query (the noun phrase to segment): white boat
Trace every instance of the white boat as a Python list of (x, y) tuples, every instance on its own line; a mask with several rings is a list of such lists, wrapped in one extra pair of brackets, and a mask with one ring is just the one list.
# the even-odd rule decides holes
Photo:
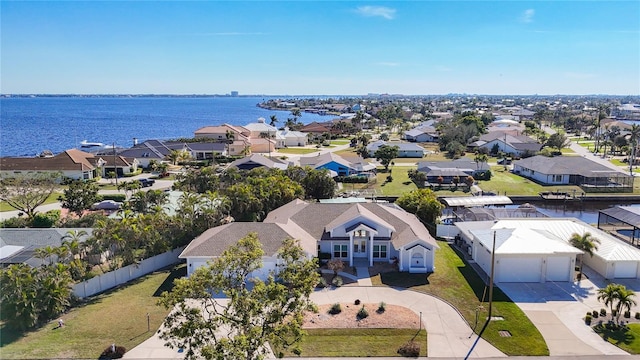
[(95, 142), (89, 142), (86, 140), (84, 140), (80, 142), (81, 147), (84, 148), (100, 147), (104, 147), (104, 145), (103, 143)]

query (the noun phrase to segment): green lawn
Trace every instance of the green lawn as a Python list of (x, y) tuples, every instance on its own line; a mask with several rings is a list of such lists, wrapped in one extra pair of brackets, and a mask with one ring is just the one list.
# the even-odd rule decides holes
[(277, 153), (290, 154), (308, 154), (316, 152), (320, 151), (318, 150), (320, 149), (312, 148), (298, 148), (293, 147), (289, 148), (284, 148), (278, 149)]
[[(302, 357), (312, 356), (317, 357), (396, 357), (398, 348), (409, 341), (414, 340), (420, 344), (420, 356), (427, 356), (427, 334), (425, 330), (409, 329), (310, 329), (306, 330), (307, 334), (300, 343)], [(291, 357), (295, 355), (285, 350), (284, 356)], [(280, 351), (275, 350), (276, 354)]]
[(490, 181), (478, 181), (478, 185), (485, 191), (494, 191), (502, 195), (506, 193), (507, 196), (512, 195), (537, 195), (543, 191), (565, 191), (573, 194), (574, 190), (581, 195), (582, 191), (578, 186), (543, 186), (528, 179), (512, 173), (504, 168), (503, 166), (491, 166), (492, 176)]
[(350, 143), (350, 140), (346, 139), (334, 139), (336, 140), (332, 140), (329, 142), (333, 145), (345, 145)]
[[(50, 204), (58, 202), (58, 197), (62, 194), (58, 192), (55, 192), (47, 198), (43, 204), (43, 205)], [(3, 201), (4, 202), (0, 202), (0, 212), (11, 211), (17, 210), (16, 209), (10, 206), (5, 202)]]
[[(486, 294), (488, 290), (484, 283), (474, 270), (461, 259), (460, 255), (445, 242), (438, 241), (440, 248), (436, 253), (436, 272), (429, 275), (400, 273), (398, 272), (384, 273), (371, 278), (374, 285), (397, 286), (434, 295), (444, 299), (458, 309), (473, 329), (475, 323), (476, 310), (480, 304), (484, 307), (479, 316), (480, 321), (475, 331), (479, 331), (487, 315), (488, 303)], [(493, 316), (502, 316), (504, 320), (491, 322), (482, 337), (507, 355), (544, 356), (549, 354), (546, 344), (540, 333), (517, 305), (512, 302), (499, 288), (494, 288)], [(511, 333), (511, 337), (501, 337), (498, 332), (505, 329)]]
[[(124, 347), (128, 350), (143, 342), (157, 330), (168, 313), (164, 308), (156, 305), (160, 293), (165, 290), (169, 290), (174, 278), (186, 275), (186, 265), (181, 265), (173, 269), (157, 272), (136, 280), (116, 290), (94, 297), (84, 305), (72, 309), (61, 317), (65, 322), (65, 327), (58, 329), (53, 329), (58, 323), (54, 320), (33, 331), (23, 334), (12, 331), (4, 327), (0, 328), (0, 351), (2, 359), (49, 358), (87, 358), (96, 359), (105, 348), (113, 343)], [(150, 317), (150, 331), (147, 331), (147, 313)]]
[(602, 325), (597, 325), (592, 329), (597, 333), (606, 341), (617, 346), (623, 350), (633, 354), (640, 354), (640, 324), (636, 323), (627, 324), (627, 329), (613, 330), (606, 329), (606, 327)]

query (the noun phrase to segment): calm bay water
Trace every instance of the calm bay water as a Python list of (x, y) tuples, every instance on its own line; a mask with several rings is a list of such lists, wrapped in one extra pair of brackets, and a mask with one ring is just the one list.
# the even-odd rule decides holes
[[(33, 156), (46, 149), (56, 153), (72, 148), (80, 148), (80, 141), (99, 142), (124, 147), (131, 147), (133, 137), (143, 141), (149, 139), (171, 139), (181, 137), (193, 137), (194, 131), (201, 127), (226, 123), (234, 125), (245, 125), (262, 117), (268, 121), (271, 115), (276, 115), (279, 120), (278, 126), (282, 126), (290, 115), (290, 111), (276, 111), (259, 108), (256, 104), (270, 99), (261, 97), (213, 97), (199, 98), (177, 97), (39, 97), (32, 98), (14, 97), (0, 99), (0, 156)], [(315, 121), (327, 121), (333, 117), (307, 113), (298, 120), (305, 124)]]

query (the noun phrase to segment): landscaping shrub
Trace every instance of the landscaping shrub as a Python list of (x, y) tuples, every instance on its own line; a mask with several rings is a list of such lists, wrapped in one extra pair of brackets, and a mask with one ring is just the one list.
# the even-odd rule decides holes
[(607, 309), (601, 308), (600, 311), (600, 316), (602, 316), (602, 317), (606, 316), (607, 311), (605, 310)]
[(343, 284), (343, 280), (341, 276), (335, 276), (332, 280), (332, 284), (337, 287), (341, 287)]
[(102, 353), (99, 358), (100, 359), (117, 359), (122, 358), (126, 351), (125, 347), (121, 346), (115, 346), (115, 344), (108, 346)]
[(321, 288), (326, 288), (328, 285), (326, 279), (324, 277), (320, 277), (319, 280), (318, 285), (317, 283), (316, 287)]
[(635, 315), (635, 319), (640, 319), (640, 312), (636, 312)]
[(102, 200), (111, 200), (119, 202), (124, 202), (126, 199), (126, 195), (124, 194), (105, 194), (103, 195), (102, 196)]
[(420, 354), (420, 345), (416, 342), (412, 340), (411, 340), (400, 347), (397, 351), (398, 354), (405, 357), (418, 357)]
[(35, 228), (50, 228), (54, 226), (59, 220), (61, 215), (61, 210), (50, 210), (44, 213), (36, 213), (32, 220), (31, 226)]
[(592, 317), (594, 318), (598, 318), (598, 311), (594, 310), (593, 312), (592, 310)]
[(386, 304), (384, 302), (380, 302), (380, 303), (377, 310), (378, 313), (384, 313), (386, 310)]
[(626, 310), (628, 311), (625, 311), (623, 315), (625, 319), (626, 318), (630, 318), (631, 316), (631, 315), (630, 311)]
[(585, 317), (585, 319), (584, 317), (585, 323), (586, 325), (590, 325), (592, 320), (592, 317), (590, 313), (588, 313)]
[(356, 299), (354, 303), (356, 305), (360, 305), (361, 301), (358, 299)]
[(342, 311), (341, 306), (339, 303), (336, 303), (332, 305), (329, 311), (330, 314), (334, 315), (338, 314)]
[(363, 305), (361, 309), (359, 310), (357, 314), (357, 318), (360, 320), (368, 317), (369, 315), (369, 314), (364, 305)]

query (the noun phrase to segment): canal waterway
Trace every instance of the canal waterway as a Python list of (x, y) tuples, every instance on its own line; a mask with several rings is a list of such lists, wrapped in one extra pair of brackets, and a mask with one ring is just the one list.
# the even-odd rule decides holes
[[(597, 224), (599, 211), (618, 205), (625, 206), (640, 206), (640, 204), (630, 202), (618, 201), (615, 204), (598, 201), (587, 201), (567, 202), (536, 201), (529, 203), (535, 206), (540, 212), (550, 217), (570, 217), (577, 218), (588, 224)], [(512, 208), (517, 208), (520, 204), (508, 205), (507, 207)]]

